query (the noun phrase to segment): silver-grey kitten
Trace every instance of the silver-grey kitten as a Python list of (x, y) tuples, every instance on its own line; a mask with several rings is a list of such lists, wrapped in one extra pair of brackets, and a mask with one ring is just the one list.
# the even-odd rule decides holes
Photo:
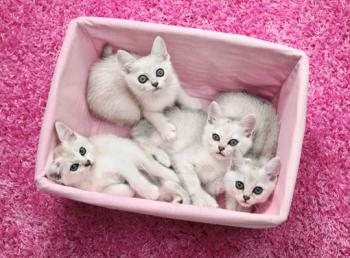
[(256, 118), (256, 127), (253, 133), (253, 145), (249, 153), (250, 154), (256, 157), (272, 158), (275, 154), (277, 146), (279, 131), (279, 123), (275, 109), (271, 103), (258, 97), (242, 92), (227, 92), (219, 95), (214, 99), (221, 107), (223, 115), (229, 118), (239, 119), (249, 114), (253, 114)]
[(163, 114), (164, 108), (172, 106), (177, 102), (185, 107), (197, 109), (201, 107), (199, 101), (187, 95), (180, 85), (177, 75), (172, 65), (164, 40), (158, 36), (154, 41), (150, 55), (141, 57), (123, 50), (119, 50), (116, 54), (112, 54), (110, 46), (104, 49), (104, 58), (97, 62), (91, 69), (88, 82), (87, 95), (87, 99), (89, 107), (94, 114), (111, 122), (131, 125), (140, 120), (142, 116), (150, 122), (159, 132), (164, 140), (168, 140), (173, 139), (176, 135), (176, 129), (174, 125), (170, 123)]
[[(208, 116), (205, 112), (175, 108), (165, 113), (169, 119), (177, 128), (177, 138), (172, 142), (163, 141), (155, 129), (146, 121), (142, 120), (132, 129), (132, 135), (136, 141), (146, 150), (156, 156), (160, 162), (167, 164), (170, 160), (161, 160), (168, 155), (174, 168), (183, 182), (186, 190), (190, 193), (193, 205), (216, 207), (219, 206), (211, 194), (215, 196), (223, 191), (222, 180), (229, 167), (233, 150), (238, 149), (245, 154), (250, 148), (252, 144), (251, 134), (255, 127), (255, 116), (248, 115), (239, 120), (234, 120), (226, 118), (222, 115), (219, 105), (214, 102), (209, 105)], [(164, 155), (160, 152), (166, 151)]]

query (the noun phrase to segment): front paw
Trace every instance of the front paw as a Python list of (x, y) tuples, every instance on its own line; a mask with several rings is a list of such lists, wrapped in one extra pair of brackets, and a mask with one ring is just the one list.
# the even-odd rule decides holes
[(157, 200), (158, 199), (160, 194), (159, 192), (159, 188), (157, 186), (151, 185), (153, 186), (148, 187), (147, 192), (145, 192), (143, 197), (147, 199), (153, 200)]
[(163, 140), (167, 141), (171, 141), (175, 139), (176, 137), (176, 128), (173, 124), (169, 123), (167, 123), (164, 127), (160, 133)]
[(218, 204), (215, 199), (208, 194), (206, 193), (202, 193), (198, 194), (192, 195), (192, 200), (193, 204), (199, 206), (214, 207), (218, 207)]

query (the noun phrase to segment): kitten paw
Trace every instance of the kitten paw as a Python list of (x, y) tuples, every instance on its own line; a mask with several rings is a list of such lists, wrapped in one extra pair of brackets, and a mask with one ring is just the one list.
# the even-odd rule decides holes
[(171, 167), (171, 162), (170, 157), (165, 153), (167, 152), (161, 151), (160, 150), (158, 151), (153, 153), (153, 155), (155, 159), (156, 160), (161, 164), (166, 167), (169, 168)]
[(213, 207), (215, 208), (218, 207), (218, 203), (216, 201), (213, 197), (206, 193), (200, 193), (202, 194), (197, 194), (192, 197), (192, 201), (194, 205), (200, 206)]
[(161, 136), (163, 140), (170, 141), (174, 140), (176, 137), (176, 128), (173, 124), (169, 123), (167, 123), (163, 129), (161, 133)]
[(147, 191), (147, 192), (144, 193), (144, 198), (152, 200), (156, 200), (158, 199), (160, 194), (159, 192), (159, 188), (156, 186), (150, 186)]

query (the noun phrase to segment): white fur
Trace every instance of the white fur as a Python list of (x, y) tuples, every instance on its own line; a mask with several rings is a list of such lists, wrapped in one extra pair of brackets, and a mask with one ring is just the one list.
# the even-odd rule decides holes
[[(202, 111), (198, 111), (174, 108), (166, 113), (171, 123), (175, 125), (177, 129), (177, 138), (171, 143), (162, 140), (158, 133), (144, 120), (133, 128), (132, 133), (135, 140), (147, 151), (158, 157), (154, 151), (155, 145), (166, 151), (173, 163), (174, 168), (182, 179), (186, 190), (190, 193), (193, 204), (203, 206), (217, 207), (216, 201), (210, 194), (215, 196), (223, 191), (222, 179), (230, 164), (231, 154), (234, 149), (238, 149), (243, 153), (247, 152), (252, 144), (251, 134), (249, 132), (255, 128), (245, 128), (246, 124), (241, 122), (247, 120), (254, 120), (254, 116), (246, 117), (240, 121), (233, 121), (222, 116), (220, 108), (218, 104), (214, 102), (209, 106), (208, 116)], [(214, 141), (212, 137), (213, 132), (219, 134), (222, 141)], [(234, 138), (239, 141), (237, 145), (233, 146), (228, 145), (229, 140)], [(218, 146), (226, 148), (220, 152)]]
[[(116, 194), (116, 195), (133, 197), (135, 193), (144, 198), (155, 200), (157, 199), (169, 201), (173, 200), (188, 203), (190, 202), (188, 195), (178, 184), (179, 180), (173, 171), (163, 166), (145, 154), (134, 142), (129, 139), (123, 138), (108, 134), (94, 136), (90, 138), (83, 137), (60, 122), (56, 122), (55, 126), (57, 134), (61, 143), (55, 150), (54, 160), (47, 171), (47, 177), (57, 182), (65, 185), (79, 188), (84, 190)], [(79, 168), (75, 171), (70, 171), (71, 164), (79, 164)], [(149, 181), (152, 179), (161, 181), (159, 187)], [(79, 151), (82, 146), (87, 150), (83, 156)], [(145, 171), (150, 179), (147, 179), (139, 170)]]
[[(117, 123), (133, 124), (139, 120), (143, 116), (154, 125), (161, 135), (163, 139), (168, 140), (173, 139), (176, 135), (176, 129), (174, 125), (170, 124), (163, 114), (164, 109), (173, 105), (177, 102), (185, 107), (197, 109), (201, 107), (199, 101), (187, 95), (185, 91), (181, 88), (177, 75), (172, 66), (166, 47), (164, 40), (158, 36), (154, 41), (150, 55), (141, 57), (129, 53), (123, 50), (119, 50), (116, 54), (110, 55), (111, 51), (110, 47), (106, 47), (103, 54), (105, 58), (96, 63), (91, 70), (88, 83), (87, 98), (90, 109), (98, 116), (107, 120)], [(140, 83), (138, 79), (140, 75), (147, 76), (148, 80), (144, 83)], [(164, 76), (156, 76), (156, 71), (160, 68), (164, 70)], [(158, 83), (156, 88), (153, 84)]]
[[(226, 195), (226, 208), (231, 210), (242, 211), (247, 211), (249, 212), (254, 205), (265, 202), (273, 192), (275, 188), (281, 165), (280, 160), (277, 156), (266, 162), (266, 159), (258, 160), (249, 158), (245, 158), (241, 155), (234, 155), (233, 160), (233, 165), (230, 171), (226, 173), (223, 181)], [(255, 194), (252, 190), (256, 187), (261, 187), (263, 190), (261, 194)], [(244, 189), (237, 189), (236, 184), (237, 180), (244, 184)], [(248, 200), (243, 200), (245, 195)]]
[(261, 157), (263, 156), (268, 159), (272, 158), (275, 154), (277, 145), (279, 130), (279, 124), (275, 109), (271, 103), (263, 99), (241, 92), (230, 92), (228, 93), (223, 93), (216, 97), (215, 101), (220, 105), (224, 116), (235, 119), (240, 119), (249, 114), (253, 114), (256, 119), (256, 127), (254, 131), (254, 138), (253, 145), (249, 153), (256, 157)]

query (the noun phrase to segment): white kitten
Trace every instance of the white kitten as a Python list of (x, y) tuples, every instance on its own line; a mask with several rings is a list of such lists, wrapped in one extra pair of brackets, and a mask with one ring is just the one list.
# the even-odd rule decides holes
[[(79, 188), (83, 190), (101, 192), (130, 197), (135, 195), (135, 193), (142, 197), (153, 200), (180, 201), (184, 203), (189, 203), (190, 201), (188, 196), (184, 189), (178, 184), (179, 180), (173, 171), (161, 165), (151, 158), (147, 157), (145, 153), (130, 139), (120, 138), (114, 135), (99, 135), (88, 138), (82, 136), (72, 130), (60, 122), (56, 122), (55, 126), (57, 134), (61, 143), (55, 148), (54, 159), (46, 174), (48, 178), (65, 185)], [(153, 184), (139, 171), (144, 171), (152, 178), (159, 179), (160, 183), (160, 188)]]
[(148, 56), (140, 57), (129, 53), (123, 50), (119, 50), (116, 54), (110, 55), (112, 51), (110, 47), (105, 47), (103, 55), (105, 58), (96, 63), (92, 68), (90, 73), (87, 92), (87, 98), (90, 109), (98, 116), (107, 120), (117, 123), (133, 124), (139, 120), (143, 116), (158, 130), (164, 140), (168, 140), (173, 139), (176, 135), (176, 127), (170, 123), (162, 113), (166, 107), (172, 106), (177, 102), (185, 107), (197, 109), (201, 107), (199, 101), (187, 95), (185, 91), (181, 88), (177, 75), (172, 66), (166, 47), (164, 40), (158, 36), (154, 41), (151, 52)]
[(238, 151), (234, 151), (232, 167), (226, 174), (223, 181), (226, 195), (226, 209), (250, 212), (252, 207), (257, 204), (265, 202), (273, 192), (275, 188), (281, 165), (280, 160), (277, 156), (268, 161), (264, 160), (259, 160), (248, 158), (244, 158)]
[[(160, 161), (166, 164), (170, 161), (162, 159), (167, 155), (163, 155), (162, 150), (165, 150), (169, 156), (176, 171), (182, 179), (186, 189), (190, 193), (193, 204), (203, 206), (217, 207), (217, 201), (209, 194), (216, 195), (223, 191), (222, 183), (222, 179), (230, 164), (232, 151), (237, 148), (243, 153), (247, 152), (252, 144), (251, 134), (255, 127), (255, 117), (249, 114), (240, 120), (232, 120), (224, 117), (221, 113), (220, 106), (214, 102), (209, 107), (208, 116), (202, 111), (198, 111), (174, 108), (166, 113), (171, 123), (175, 125), (177, 129), (177, 138), (171, 143), (162, 140), (160, 136), (150, 124), (143, 120), (133, 128), (132, 133), (135, 140), (147, 151), (152, 153)], [(161, 157), (157, 154), (162, 153)], [(157, 150), (158, 147), (162, 148)]]
[(254, 138), (252, 147), (249, 153), (256, 157), (260, 157), (263, 156), (268, 159), (272, 158), (275, 154), (278, 139), (279, 129), (279, 124), (275, 109), (271, 103), (263, 99), (241, 92), (230, 92), (228, 93), (223, 93), (216, 97), (215, 101), (219, 104), (222, 110), (223, 114), (227, 117), (235, 119), (239, 119), (249, 114), (254, 114), (256, 118), (256, 128), (253, 134)]

